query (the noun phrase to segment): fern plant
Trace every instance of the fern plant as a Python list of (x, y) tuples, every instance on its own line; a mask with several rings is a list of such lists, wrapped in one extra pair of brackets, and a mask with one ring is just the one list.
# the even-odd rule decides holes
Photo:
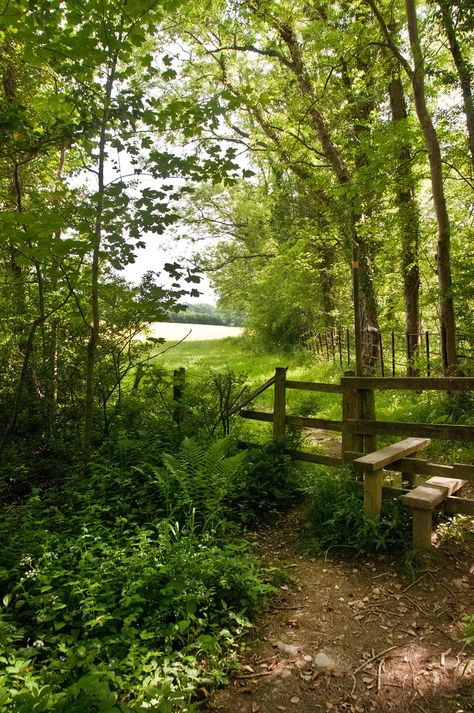
[(161, 493), (165, 508), (169, 516), (181, 522), (191, 522), (200, 529), (213, 528), (224, 520), (234, 494), (238, 488), (240, 479), (243, 473), (243, 464), (247, 454), (243, 451), (231, 456), (227, 455), (228, 447), (228, 439), (221, 439), (205, 446), (190, 438), (185, 438), (177, 455), (163, 454), (163, 467), (156, 471), (157, 484)]

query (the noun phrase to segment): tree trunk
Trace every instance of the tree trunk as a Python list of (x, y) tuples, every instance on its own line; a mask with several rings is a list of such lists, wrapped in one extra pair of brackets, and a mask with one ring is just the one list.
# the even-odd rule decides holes
[(456, 330), (454, 307), (452, 294), (453, 290), (450, 251), (451, 230), (444, 190), (442, 162), (439, 140), (426, 104), (424, 59), (419, 39), (415, 0), (405, 0), (410, 45), (415, 64), (411, 79), (412, 83), (416, 110), (428, 152), (430, 167), (432, 192), (438, 227), (437, 265), (439, 289), (439, 309), (442, 359), (444, 374), (449, 375), (457, 373)]
[(466, 122), (468, 134), (468, 139), (472, 165), (474, 168), (474, 103), (472, 89), (472, 74), (471, 65), (463, 55), (462, 49), (457, 37), (452, 14), (451, 7), (449, 0), (438, 0), (438, 4), (441, 14), (442, 25), (445, 31), (460, 83), (463, 99), (463, 108), (466, 118)]
[(93, 416), (95, 371), (100, 331), (99, 285), (100, 275), (100, 256), (103, 228), (103, 217), (105, 190), (105, 174), (107, 131), (111, 98), (115, 81), (118, 56), (118, 49), (117, 49), (111, 63), (109, 74), (106, 82), (99, 140), (98, 169), (98, 188), (95, 209), (96, 213), (94, 231), (92, 237), (91, 288), (91, 302), (92, 322), (90, 326), (90, 335), (87, 347), (85, 400), (83, 440), (83, 462), (84, 470), (88, 469), (91, 460), (92, 450)]
[[(411, 365), (410, 360), (417, 356), (419, 347), (420, 333), (419, 296), (420, 285), (419, 262), (419, 215), (415, 195), (415, 183), (410, 165), (412, 157), (411, 148), (407, 140), (401, 140), (398, 151), (399, 164), (395, 175), (396, 187), (396, 198), (401, 237), (402, 259), (402, 268), (406, 322), (407, 344), (407, 376), (419, 376), (419, 370)], [(395, 123), (406, 120), (407, 114), (402, 82), (399, 76), (394, 76), (389, 86), (389, 92), (392, 116), (392, 121)]]
[(318, 242), (316, 246), (316, 251), (320, 260), (320, 265), (318, 273), (320, 284), (321, 303), (323, 310), (325, 327), (330, 330), (335, 328), (335, 318), (336, 302), (334, 294), (334, 279), (333, 275), (334, 257), (334, 249), (326, 242)]
[[(358, 234), (358, 226), (361, 218), (360, 213), (353, 205), (352, 199), (349, 199), (350, 225), (350, 237), (352, 249), (356, 248), (359, 260), (353, 260), (353, 264), (358, 263), (357, 271), (360, 278), (358, 282), (360, 289), (360, 305), (356, 297), (356, 293), (354, 289), (354, 318), (356, 334), (356, 352), (361, 348), (361, 353), (356, 355), (356, 360), (362, 370), (374, 373), (378, 357), (378, 324), (376, 299), (366, 242)], [(312, 84), (304, 63), (300, 47), (295, 36), (293, 29), (290, 25), (279, 25), (277, 29), (289, 52), (292, 60), (292, 69), (296, 77), (302, 96), (309, 101), (308, 113), (314, 130), (322, 146), (323, 151), (340, 185), (344, 186), (350, 183), (351, 175), (337, 147), (334, 143), (324, 117), (316, 107), (316, 99)], [(359, 324), (363, 333), (357, 334)], [(360, 314), (356, 313), (360, 308)]]
[(456, 329), (454, 307), (452, 293), (452, 281), (450, 255), (450, 247), (451, 231), (444, 190), (441, 152), (438, 137), (426, 104), (424, 59), (419, 39), (415, 0), (405, 0), (405, 4), (410, 45), (414, 61), (413, 69), (394, 41), (391, 32), (374, 0), (366, 0), (378, 21), (388, 45), (412, 82), (415, 108), (428, 152), (433, 200), (438, 228), (437, 267), (439, 291), (439, 312), (442, 362), (445, 375), (457, 374)]

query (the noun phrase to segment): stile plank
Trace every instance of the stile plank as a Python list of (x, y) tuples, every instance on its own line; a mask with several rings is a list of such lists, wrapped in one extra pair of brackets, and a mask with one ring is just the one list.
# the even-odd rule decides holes
[(433, 510), (447, 498), (460, 489), (466, 484), (466, 481), (451, 478), (433, 477), (407, 494), (402, 498), (405, 505), (418, 510)]
[(354, 466), (359, 469), (369, 472), (373, 472), (382, 468), (402, 458), (430, 445), (431, 441), (429, 438), (419, 439), (421, 438), (409, 438), (374, 452), (365, 455), (355, 460), (354, 461)]
[[(474, 482), (474, 465), (470, 464), (463, 464), (455, 463), (454, 465), (438, 464), (429, 462), (425, 459), (411, 458), (402, 458), (386, 466), (385, 470), (410, 474), (415, 474), (429, 477), (433, 476), (462, 478), (468, 481)], [(356, 459), (364, 455), (362, 452), (346, 451), (344, 455), (345, 462), (350, 464)]]
[(440, 424), (431, 424), (411, 422), (388, 422), (358, 419), (350, 419), (346, 421), (346, 428), (353, 433), (358, 434), (374, 434), (400, 436), (416, 433), (420, 436), (445, 440), (451, 440), (470, 441), (474, 440), (474, 425)]

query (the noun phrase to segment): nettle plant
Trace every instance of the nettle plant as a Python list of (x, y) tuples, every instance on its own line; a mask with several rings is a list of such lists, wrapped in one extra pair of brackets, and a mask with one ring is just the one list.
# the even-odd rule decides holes
[[(17, 564), (5, 574), (6, 590), (0, 615), (0, 705), (13, 713), (36, 711), (75, 712), (128, 712), (148, 709), (163, 712), (194, 710), (194, 702), (209, 687), (225, 680), (225, 671), (232, 663), (239, 636), (250, 626), (249, 620), (260, 610), (273, 587), (264, 581), (263, 573), (243, 542), (223, 540), (209, 526), (203, 531), (193, 514), (183, 517), (184, 525), (170, 518), (140, 523), (140, 507), (127, 513), (126, 501), (122, 502), (123, 514), (117, 508), (112, 513), (105, 502), (95, 497), (92, 487), (74, 507), (60, 507), (60, 499), (32, 497), (14, 531), (7, 517), (1, 522), (6, 549), (2, 558)], [(26, 536), (33, 520), (42, 524), (41, 536)]]

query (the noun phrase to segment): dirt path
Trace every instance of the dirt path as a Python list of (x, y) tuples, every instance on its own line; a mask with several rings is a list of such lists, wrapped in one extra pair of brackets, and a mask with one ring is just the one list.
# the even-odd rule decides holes
[(258, 538), (258, 547), (267, 563), (284, 564), (291, 577), (291, 583), (282, 587), (270, 610), (258, 623), (256, 640), (242, 662), (243, 668), (233, 679), (230, 686), (216, 693), (207, 704), (208, 713), (277, 713), (281, 711), (349, 713), (379, 712), (414, 713), (470, 713), (474, 711), (474, 664), (458, 641), (461, 631), (460, 616), (474, 611), (473, 532), (470, 538), (471, 549), (440, 549), (427, 559), (413, 579), (403, 574), (402, 561), (389, 557), (348, 561), (319, 559), (303, 554), (295, 533), (302, 532), (301, 515), (292, 513), (276, 527)]

